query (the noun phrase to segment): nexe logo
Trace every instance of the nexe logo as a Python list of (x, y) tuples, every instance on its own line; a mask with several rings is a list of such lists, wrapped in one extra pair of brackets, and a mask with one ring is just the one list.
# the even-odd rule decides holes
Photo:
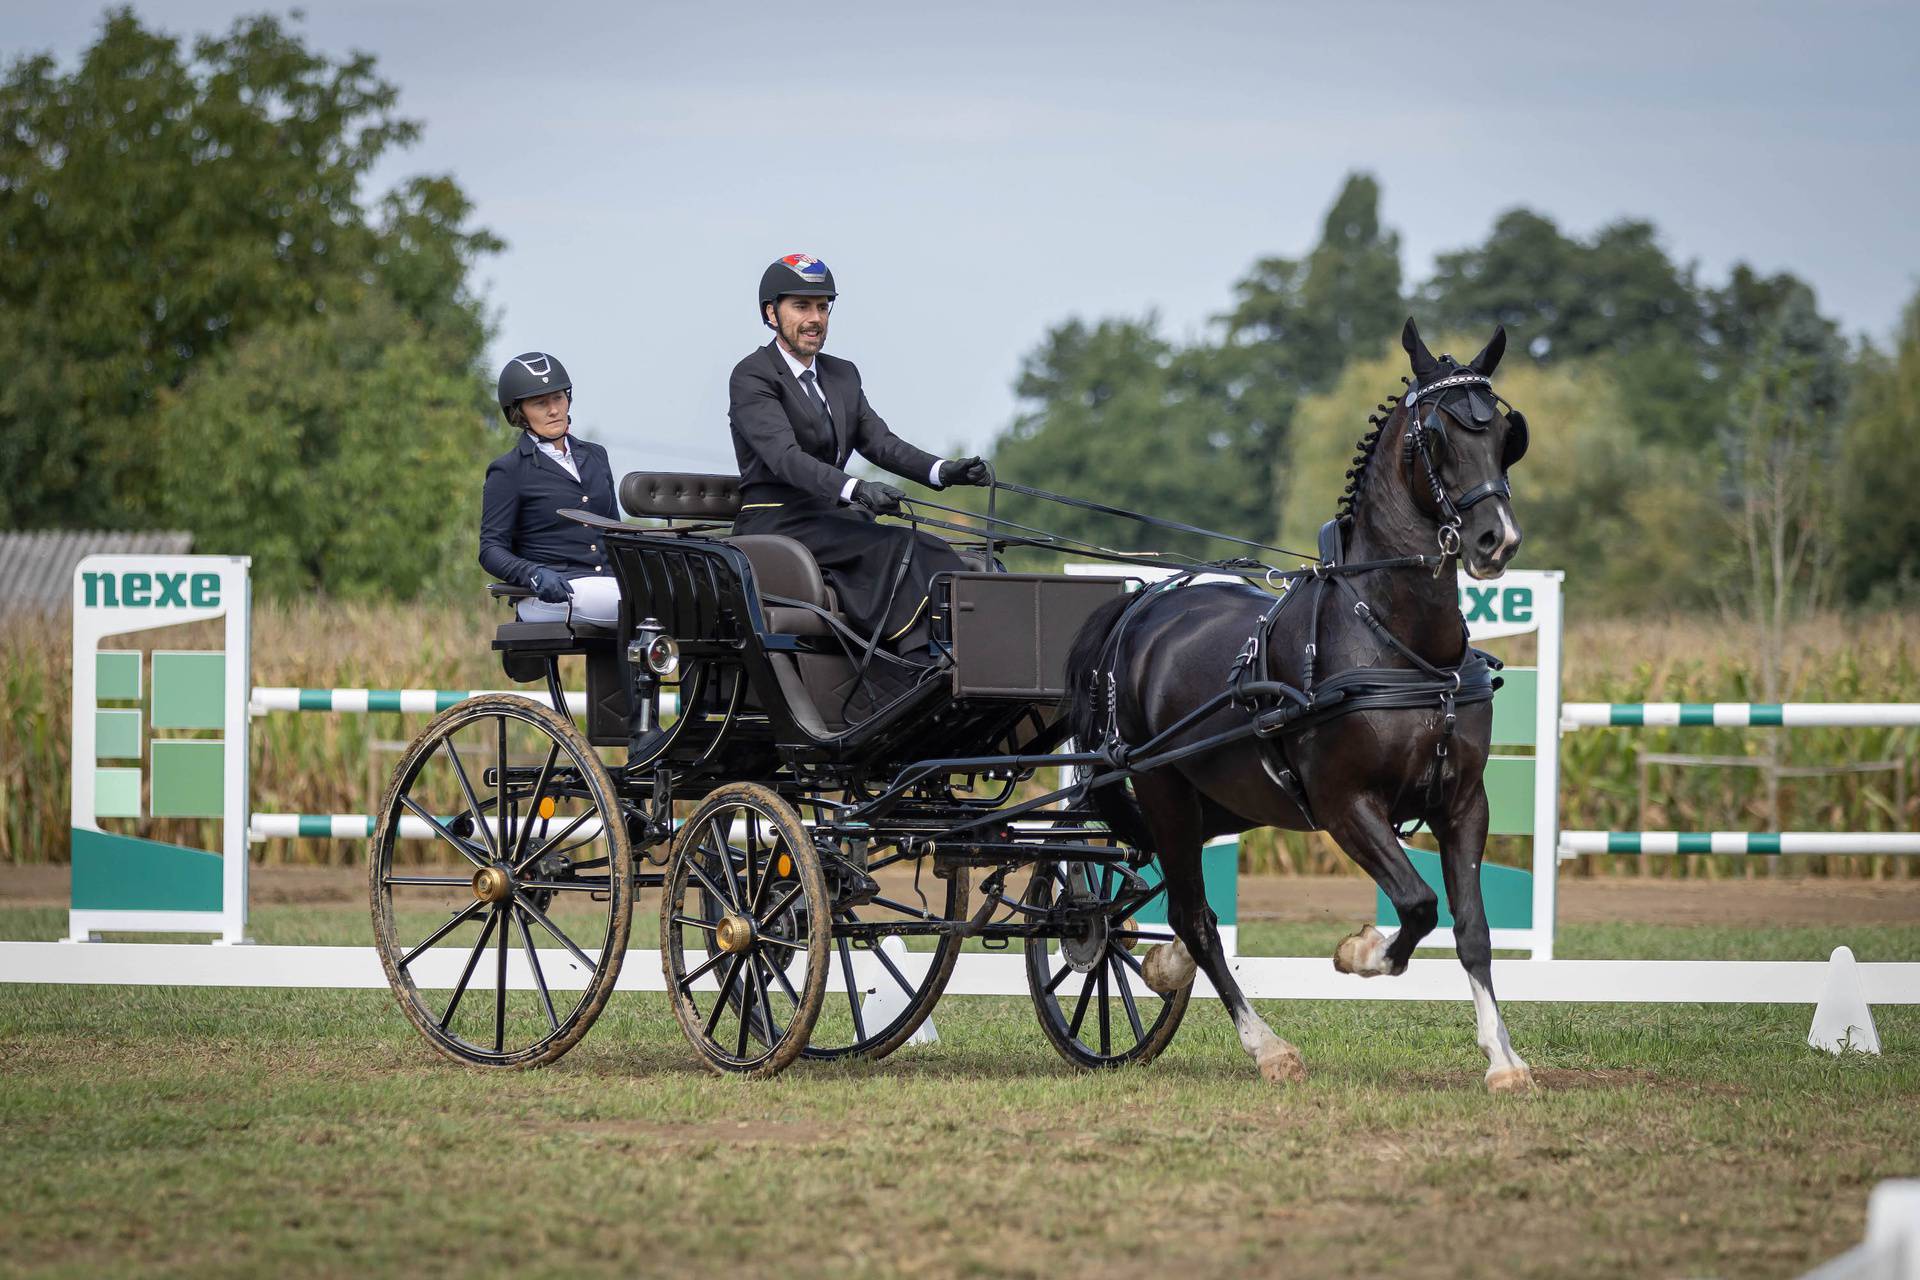
[(1519, 586), (1495, 586), (1481, 587), (1462, 585), (1459, 604), (1467, 623), (1525, 623), (1533, 620), (1533, 592), (1531, 588)]
[(211, 608), (220, 605), (220, 575), (216, 573), (161, 572), (157, 573), (130, 571), (122, 573), (84, 572), (82, 576), (85, 607), (180, 607)]

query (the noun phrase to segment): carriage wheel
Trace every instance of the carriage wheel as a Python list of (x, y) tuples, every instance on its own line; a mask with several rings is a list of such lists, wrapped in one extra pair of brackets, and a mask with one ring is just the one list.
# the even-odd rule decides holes
[(717, 1072), (767, 1076), (786, 1068), (804, 1050), (824, 999), (832, 941), (831, 900), (812, 839), (793, 807), (763, 785), (726, 784), (708, 796), (676, 835), (661, 905), (661, 953), (669, 997), (680, 1024), (706, 1065)]
[(805, 1051), (807, 1057), (828, 1059), (857, 1056), (879, 1060), (905, 1044), (924, 1023), (946, 987), (962, 949), (961, 938), (938, 936), (931, 952), (909, 951), (898, 938), (875, 942), (865, 936), (846, 937), (848, 927), (965, 920), (969, 896), (969, 871), (957, 866), (924, 904), (908, 889), (892, 895), (885, 888), (869, 902), (836, 907), (834, 947), (823, 1008)]
[(1082, 1068), (1108, 1068), (1151, 1061), (1169, 1044), (1187, 1009), (1192, 983), (1165, 997), (1138, 981), (1145, 948), (1174, 938), (1170, 929), (1142, 928), (1111, 908), (1124, 880), (1113, 867), (1087, 862), (1036, 863), (1025, 904), (1038, 909), (1064, 907), (1067, 920), (1064, 936), (1028, 938), (1025, 950), (1029, 988), (1043, 1031), (1063, 1057)]
[(432, 721), (408, 748), (392, 775), (370, 843), (370, 892), (376, 942), (389, 982), (403, 1012), (438, 1051), (456, 1060), (490, 1066), (527, 1067), (555, 1061), (584, 1036), (613, 992), (626, 947), (632, 906), (631, 848), (621, 803), (606, 769), (574, 724), (548, 708), (516, 695), (490, 695), (464, 700)]

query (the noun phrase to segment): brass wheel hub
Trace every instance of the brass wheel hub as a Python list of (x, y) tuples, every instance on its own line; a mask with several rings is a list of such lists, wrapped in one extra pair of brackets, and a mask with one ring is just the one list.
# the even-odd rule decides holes
[(512, 892), (512, 882), (507, 870), (499, 867), (489, 867), (478, 870), (473, 877), (473, 890), (478, 900), (497, 904), (508, 899)]
[(751, 920), (739, 915), (730, 913), (722, 918), (716, 927), (715, 938), (721, 950), (730, 954), (737, 954), (746, 950), (754, 940), (754, 930)]

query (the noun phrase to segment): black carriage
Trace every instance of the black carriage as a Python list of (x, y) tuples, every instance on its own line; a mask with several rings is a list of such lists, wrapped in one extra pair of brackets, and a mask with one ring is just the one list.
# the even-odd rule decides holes
[[(469, 699), (439, 715), (396, 767), (372, 836), (371, 888), (378, 949), (402, 1009), (440, 1051), (466, 1062), (517, 1067), (552, 1062), (577, 1043), (605, 1006), (618, 978), (640, 894), (658, 889), (658, 943), (671, 1007), (704, 1063), (717, 1071), (771, 1075), (799, 1057), (884, 1056), (908, 1041), (927, 1018), (966, 948), (1017, 956), (1044, 1032), (1066, 1059), (1087, 1068), (1150, 1060), (1167, 1044), (1184, 1014), (1191, 984), (1156, 992), (1140, 976), (1147, 948), (1173, 935), (1136, 919), (1160, 893), (1145, 851), (1125, 844), (1072, 797), (1008, 812), (1035, 774), (1091, 761), (1058, 753), (1066, 736), (1062, 682), (1068, 646), (1089, 614), (1129, 588), (1126, 580), (1002, 572), (989, 541), (956, 547), (972, 569), (936, 582), (933, 632), (946, 657), (932, 668), (872, 670), (895, 660), (848, 629), (811, 555), (791, 538), (726, 534), (741, 499), (733, 477), (635, 473), (621, 483), (623, 507), (658, 524), (632, 525), (575, 514), (602, 534), (623, 594), (619, 625), (507, 622), (493, 641), (512, 680), (545, 687), (546, 700), (502, 694)], [(561, 659), (584, 664), (586, 707), (569, 706)]]

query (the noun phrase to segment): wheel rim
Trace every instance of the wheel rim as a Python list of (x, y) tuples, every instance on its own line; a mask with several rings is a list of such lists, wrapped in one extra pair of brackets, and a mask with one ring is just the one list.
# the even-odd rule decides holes
[(430, 725), (409, 749), (391, 783), (372, 841), (371, 890), (376, 937), (392, 988), (408, 1016), (438, 1050), (466, 1062), (507, 1066), (551, 1061), (576, 1042), (604, 1006), (624, 953), (631, 908), (631, 860), (622, 813), (605, 770), (573, 726), (525, 699), (492, 698), (457, 706)]
[(825, 884), (810, 839), (791, 808), (762, 787), (739, 786), (722, 789), (702, 804), (677, 837), (662, 904), (662, 952), (671, 1001), (686, 1033), (707, 1064), (723, 1072), (768, 1073), (781, 1069), (804, 1049), (819, 1011), (828, 967), (830, 928)]
[(1112, 906), (1124, 881), (1118, 870), (1097, 863), (1037, 863), (1025, 897), (1028, 906), (1046, 911), (1066, 898), (1075, 905), (1068, 919), (1068, 938), (1032, 938), (1025, 944), (1029, 986), (1042, 1027), (1063, 1056), (1084, 1067), (1111, 1067), (1152, 1060), (1171, 1038), (1190, 998), (1191, 984), (1165, 997), (1151, 990), (1139, 977), (1146, 947), (1175, 938), (1169, 928), (1145, 927), (1117, 915)]
[[(807, 1057), (829, 1059), (853, 1056), (883, 1057), (911, 1038), (938, 1000), (960, 953), (962, 942), (954, 937), (938, 937), (931, 951), (918, 950), (904, 939), (884, 937), (888, 924), (916, 924), (964, 918), (970, 889), (967, 868), (955, 867), (946, 879), (935, 879), (924, 905), (915, 893), (885, 884), (871, 901), (844, 905), (844, 895), (836, 901), (834, 946), (822, 1010), (805, 1051)], [(875, 850), (867, 866), (876, 875), (907, 860), (898, 851)], [(830, 864), (827, 875), (830, 892), (835, 888)], [(929, 887), (916, 875), (922, 890)]]

